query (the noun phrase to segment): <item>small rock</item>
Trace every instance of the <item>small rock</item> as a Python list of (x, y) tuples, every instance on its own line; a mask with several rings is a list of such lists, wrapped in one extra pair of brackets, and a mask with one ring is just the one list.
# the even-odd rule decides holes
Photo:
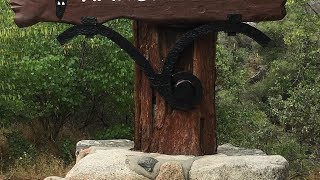
[(173, 162), (167, 162), (161, 165), (159, 174), (156, 178), (156, 180), (185, 180), (183, 173), (183, 169), (180, 163), (172, 161)]
[(145, 169), (146, 171), (151, 172), (152, 172), (154, 167), (157, 162), (158, 164), (158, 160), (155, 159), (151, 157), (143, 157), (138, 160), (138, 165), (139, 165)]

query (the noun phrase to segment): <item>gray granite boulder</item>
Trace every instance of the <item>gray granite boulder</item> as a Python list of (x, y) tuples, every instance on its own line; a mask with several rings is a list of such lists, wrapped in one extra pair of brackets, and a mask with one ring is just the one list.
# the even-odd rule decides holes
[(158, 180), (175, 179), (184, 180), (182, 179), (199, 180), (228, 180), (244, 179), (257, 180), (281, 180), (286, 178), (288, 174), (288, 163), (282, 156), (269, 156), (260, 150), (240, 148), (229, 144), (219, 146), (217, 155), (203, 156), (166, 155), (155, 153), (144, 153), (129, 150), (133, 147), (133, 142), (126, 140), (96, 141), (87, 141), (79, 141), (77, 148), (79, 152), (76, 165), (71, 169), (65, 178), (67, 180), (79, 180), (83, 179), (90, 180), (102, 179), (123, 180), (142, 180), (153, 179)]
[(274, 156), (261, 156), (257, 155), (239, 156), (228, 156), (220, 154), (221, 155), (217, 155), (205, 156), (197, 160), (195, 160), (189, 172), (189, 176), (191, 180), (285, 180), (288, 174), (288, 162), (281, 156), (276, 155)]
[(123, 180), (148, 180), (149, 178), (143, 176), (138, 174), (131, 170), (129, 168), (126, 164), (126, 160), (127, 156), (131, 155), (139, 155), (142, 153), (131, 151), (126, 149), (114, 148), (116, 149), (102, 150), (96, 149), (90, 154), (86, 156), (77, 163), (68, 173), (65, 178), (67, 180), (118, 180), (116, 179)]

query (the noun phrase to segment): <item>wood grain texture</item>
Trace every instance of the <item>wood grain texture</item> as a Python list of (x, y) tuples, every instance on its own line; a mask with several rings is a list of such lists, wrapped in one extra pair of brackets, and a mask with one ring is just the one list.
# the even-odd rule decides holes
[[(286, 0), (147, 0), (143, 1), (133, 0), (103, 0), (99, 1), (87, 0), (83, 3), (82, 0), (68, 0), (63, 18), (61, 20), (56, 17), (56, 0), (25, 0), (25, 2), (38, 1), (39, 4), (43, 4), (41, 7), (44, 11), (33, 10), (29, 13), (37, 13), (32, 16), (34, 24), (41, 21), (56, 22), (62, 22), (74, 24), (79, 24), (81, 21), (81, 17), (90, 16), (96, 17), (101, 24), (109, 20), (117, 18), (127, 18), (137, 20), (141, 20), (154, 23), (163, 23), (167, 24), (178, 23), (198, 23), (220, 21), (226, 21), (229, 14), (241, 14), (243, 17), (243, 21), (255, 21), (270, 21), (282, 19), (285, 15), (285, 6)], [(16, 13), (20, 13), (25, 9), (32, 4), (25, 3)], [(19, 2), (20, 0), (10, 0)], [(62, 2), (66, 0), (58, 0)]]
[[(135, 118), (135, 150), (140, 150), (146, 152), (155, 152), (167, 154), (177, 154), (194, 155), (215, 154), (217, 146), (216, 138), (215, 109), (214, 103), (215, 61), (215, 50), (216, 34), (211, 34), (198, 40), (186, 50), (175, 66), (175, 71), (187, 71), (191, 72), (199, 78), (203, 86), (205, 95), (201, 103), (195, 109), (188, 111), (173, 110), (157, 92), (152, 90), (150, 84), (139, 68), (140, 67), (136, 67), (135, 88), (135, 107), (136, 111)], [(179, 31), (165, 28), (139, 21), (135, 26), (135, 46), (150, 60), (154, 70), (160, 73), (168, 52), (175, 42), (186, 30)]]
[(82, 16), (96, 16), (101, 23), (112, 19), (121, 17), (152, 22), (165, 23), (187, 23), (204, 22), (223, 21), (227, 20), (228, 14), (242, 14), (243, 18), (243, 21), (266, 21), (282, 19), (285, 15), (285, 0), (169, 0), (147, 0), (143, 2), (128, 0), (115, 1), (109, 0), (103, 0), (100, 2), (88, 1), (84, 3), (78, 2), (81, 0), (69, 0), (70, 2), (66, 10), (65, 16), (63, 20), (77, 23), (77, 20)]
[(64, 21), (77, 23), (77, 19), (80, 19), (80, 16), (97, 16), (100, 22), (104, 22), (112, 19), (121, 17), (152, 22), (172, 23), (201, 22), (223, 21), (227, 19), (228, 14), (242, 14), (244, 21), (263, 21), (278, 20), (283, 18), (285, 14), (284, 3), (285, 5), (285, 0), (211, 0), (172, 0), (168, 1), (160, 0), (147, 0), (143, 2), (128, 0), (117, 1), (107, 0), (103, 0), (100, 2), (88, 1), (84, 3), (78, 2), (81, 0), (69, 0), (70, 2), (66, 10)]

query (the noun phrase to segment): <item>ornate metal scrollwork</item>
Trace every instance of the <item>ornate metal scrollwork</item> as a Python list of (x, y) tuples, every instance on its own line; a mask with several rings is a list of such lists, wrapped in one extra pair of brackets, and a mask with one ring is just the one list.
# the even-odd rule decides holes
[(192, 108), (196, 105), (199, 104), (202, 98), (202, 88), (200, 80), (191, 73), (185, 72), (179, 72), (173, 75), (174, 65), (183, 53), (184, 49), (194, 42), (194, 40), (213, 32), (224, 31), (230, 35), (233, 35), (237, 33), (241, 33), (250, 37), (263, 46), (266, 46), (271, 40), (269, 37), (257, 29), (247, 24), (241, 22), (241, 16), (237, 15), (231, 15), (228, 22), (223, 22), (211, 23), (199, 26), (184, 34), (175, 44), (168, 54), (164, 65), (163, 70), (160, 74), (156, 74), (149, 62), (128, 40), (118, 33), (110, 28), (101, 24), (97, 24), (95, 17), (86, 17), (82, 19), (82, 24), (71, 27), (57, 37), (59, 43), (64, 44), (79, 35), (84, 35), (89, 37), (99, 35), (106, 37), (114, 42), (130, 56), (146, 75), (150, 81), (152, 85), (166, 101), (171, 107), (182, 110), (187, 110)]

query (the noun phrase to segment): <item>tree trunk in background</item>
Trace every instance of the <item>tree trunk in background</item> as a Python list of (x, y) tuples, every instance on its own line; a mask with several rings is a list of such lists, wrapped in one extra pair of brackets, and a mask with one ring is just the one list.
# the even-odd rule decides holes
[[(189, 71), (199, 78), (202, 84), (204, 97), (200, 104), (195, 109), (188, 111), (173, 110), (156, 91), (152, 89), (149, 81), (137, 65), (135, 68), (135, 90), (134, 94), (135, 102), (135, 132), (134, 137), (135, 145), (134, 149), (145, 152), (154, 152), (166, 154), (197, 155), (204, 155), (215, 154), (217, 149), (216, 132), (215, 93), (214, 95), (216, 74), (215, 69), (215, 58), (217, 34), (213, 33), (194, 42), (192, 46), (188, 47), (179, 61), (175, 66), (175, 72), (184, 71)], [(138, 21), (134, 23), (135, 45), (146, 58), (150, 60), (153, 68), (156, 72), (161, 72), (166, 57), (170, 49), (179, 37), (189, 29), (183, 28), (175, 28), (163, 27)]]

